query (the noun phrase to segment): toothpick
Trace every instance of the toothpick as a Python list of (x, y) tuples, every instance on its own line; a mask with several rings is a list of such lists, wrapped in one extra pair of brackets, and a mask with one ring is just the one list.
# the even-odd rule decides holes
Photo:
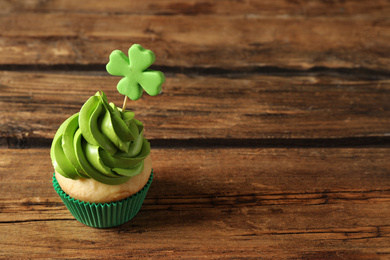
[(124, 102), (123, 103), (122, 112), (125, 112), (127, 102), (128, 98), (125, 94)]

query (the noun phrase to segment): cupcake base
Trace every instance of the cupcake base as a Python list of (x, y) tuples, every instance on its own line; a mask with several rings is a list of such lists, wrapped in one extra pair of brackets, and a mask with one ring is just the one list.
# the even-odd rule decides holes
[(55, 177), (55, 173), (53, 176), (53, 185), (55, 190), (73, 216), (80, 222), (86, 225), (97, 228), (108, 228), (120, 225), (132, 219), (137, 214), (141, 207), (151, 184), (153, 179), (153, 169), (152, 171), (149, 180), (143, 188), (135, 194), (119, 201), (108, 203), (91, 203), (77, 200), (69, 196), (62, 190)]

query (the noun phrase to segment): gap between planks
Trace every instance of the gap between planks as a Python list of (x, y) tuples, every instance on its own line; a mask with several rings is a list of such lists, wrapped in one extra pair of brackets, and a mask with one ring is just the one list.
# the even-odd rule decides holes
[[(245, 139), (219, 138), (201, 139), (197, 138), (191, 139), (153, 139), (149, 140), (153, 148), (175, 149), (179, 148), (196, 149), (210, 148), (214, 149), (235, 148), (390, 148), (390, 136), (383, 137), (375, 136), (370, 137), (333, 138), (322, 138), (307, 139), (297, 138), (285, 139), (281, 138), (263, 139)], [(18, 149), (41, 148), (50, 148), (53, 139), (34, 137), (0, 137), (0, 149)]]
[[(315, 66), (308, 69), (301, 69), (285, 68), (273, 66), (261, 66), (239, 67), (232, 69), (217, 67), (201, 67), (197, 66), (191, 67), (169, 66), (160, 66), (152, 65), (151, 69), (162, 71), (167, 75), (183, 74), (189, 77), (195, 77), (199, 76), (208, 77), (223, 76), (231, 78), (246, 78), (252, 75), (262, 75), (271, 76), (290, 77), (305, 76), (322, 75), (337, 76), (343, 78), (350, 78), (354, 80), (360, 79), (363, 80), (380, 80), (390, 79), (390, 70), (378, 70), (366, 68), (353, 68), (339, 67), (333, 68), (329, 67)], [(54, 64), (50, 65), (40, 64), (0, 64), (0, 71), (22, 72), (31, 73), (51, 73), (92, 75), (109, 76), (105, 68), (105, 64)]]

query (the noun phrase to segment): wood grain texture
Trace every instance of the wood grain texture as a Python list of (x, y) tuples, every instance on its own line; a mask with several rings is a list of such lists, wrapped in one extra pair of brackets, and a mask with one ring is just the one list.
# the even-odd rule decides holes
[[(166, 79), (163, 88), (163, 94), (157, 97), (151, 97), (145, 94), (139, 101), (129, 103), (129, 107), (146, 126), (146, 134), (149, 139), (210, 139), (214, 138), (241, 139), (304, 138), (386, 137), (390, 131), (390, 80), (365, 80), (351, 79), (334, 76), (312, 75), (290, 77), (262, 75), (231, 79), (219, 77), (187, 77), (183, 75), (175, 75)], [(0, 106), (6, 109), (0, 114), (0, 135), (3, 139), (3, 145), (7, 145), (5, 140), (14, 138), (27, 142), (32, 138), (51, 140), (60, 124), (71, 115), (79, 111), (84, 102), (98, 90), (103, 90), (108, 96), (109, 100), (121, 107), (122, 96), (118, 94), (115, 87), (119, 78), (90, 75), (70, 75), (46, 73), (32, 73), (0, 72)]]
[(50, 12), (61, 13), (93, 13), (154, 15), (197, 15), (201, 14), (210, 15), (240, 15), (249, 13), (253, 14), (270, 15), (274, 16), (279, 15), (298, 16), (302, 15), (307, 16), (347, 16), (351, 17), (363, 15), (377, 16), (381, 16), (390, 10), (390, 5), (387, 0), (363, 1), (352, 0), (342, 1), (328, 1), (314, 0), (309, 2), (299, 1), (277, 0), (249, 1), (251, 0), (211, 0), (207, 1), (201, 0), (183, 0), (179, 1), (167, 0), (132, 1), (118, 0), (114, 3), (103, 1), (86, 0), (81, 2), (73, 0), (54, 0), (50, 1), (34, 0), (22, 3), (16, 0), (0, 1), (0, 11), (3, 13), (24, 13), (29, 12), (46, 13)]
[[(389, 256), (390, 230), (390, 206), (389, 149), (286, 149), (176, 149), (153, 149), (152, 154), (156, 176), (140, 213), (130, 222), (116, 228), (101, 230), (86, 227), (73, 219), (51, 186), (52, 167), (49, 162), (49, 149), (3, 149), (1, 169), (0, 230), (1, 256), (28, 257), (128, 257), (132, 258), (147, 257), (175, 257), (198, 258), (207, 256), (218, 257), (332, 258), (384, 259)], [(23, 165), (14, 163), (22, 157), (24, 161)]]
[[(161, 66), (180, 67), (220, 68), (231, 69), (269, 66), (273, 67), (306, 69), (314, 67), (347, 68), (361, 67), (388, 72), (390, 65), (389, 47), (390, 35), (390, 20), (388, 15), (389, 3), (381, 0), (379, 5), (367, 4), (367, 14), (327, 16), (285, 15), (263, 15), (250, 10), (259, 10), (250, 5), (239, 14), (214, 15), (200, 14), (195, 16), (191, 15), (162, 15), (146, 14), (142, 15), (121, 13), (110, 14), (84, 11), (78, 12), (35, 11), (17, 12), (10, 11), (0, 16), (0, 63), (4, 66), (17, 64), (106, 64), (108, 53), (114, 49), (126, 51), (131, 43), (139, 43), (145, 47), (154, 50), (158, 58), (156, 64)], [(358, 13), (363, 10), (365, 4), (356, 4)], [(349, 12), (354, 13), (355, 4), (351, 4)], [(193, 1), (188, 4), (196, 5)], [(61, 4), (56, 7), (61, 9)]]
[[(239, 0), (206, 1), (202, 0), (98, 1), (52, 0), (0, 1), (0, 259), (33, 258), (204, 259), (390, 259), (390, 253), (390, 79), (390, 2), (386, 0), (363, 1)], [(153, 67), (164, 72), (168, 78), (159, 97), (143, 96), (138, 102), (130, 102), (128, 106), (145, 125), (147, 138), (151, 141), (155, 178), (141, 210), (132, 221), (115, 228), (101, 230), (87, 227), (74, 219), (53, 189), (51, 181), (53, 171), (48, 150), (55, 132), (65, 119), (79, 110), (83, 103), (98, 90), (103, 90), (111, 101), (121, 107), (122, 99), (115, 87), (120, 78), (108, 76), (104, 68), (110, 52), (115, 49), (126, 51), (133, 42), (155, 51), (157, 59)]]

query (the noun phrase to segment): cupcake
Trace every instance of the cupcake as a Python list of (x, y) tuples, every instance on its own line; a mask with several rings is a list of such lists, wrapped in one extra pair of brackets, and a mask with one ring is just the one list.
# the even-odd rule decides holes
[(140, 99), (144, 89), (149, 95), (157, 95), (161, 90), (161, 86), (165, 79), (161, 72), (147, 69), (156, 60), (154, 55), (150, 50), (146, 50), (136, 44), (129, 49), (129, 57), (117, 50), (111, 53), (109, 62), (106, 67), (110, 74), (123, 77), (119, 82), (117, 86), (118, 91), (126, 97), (122, 108), (118, 108), (115, 104), (109, 103), (105, 94), (101, 91), (90, 97), (81, 108), (79, 112), (73, 115), (63, 122), (54, 136), (50, 154), (54, 168), (53, 185), (62, 200), (74, 217), (82, 223), (92, 227), (105, 228), (116, 226), (127, 222), (137, 214), (141, 207), (153, 179), (152, 162), (150, 156), (150, 144), (144, 136), (144, 128), (142, 123), (136, 119), (133, 112), (125, 110), (127, 98), (134, 100)]

